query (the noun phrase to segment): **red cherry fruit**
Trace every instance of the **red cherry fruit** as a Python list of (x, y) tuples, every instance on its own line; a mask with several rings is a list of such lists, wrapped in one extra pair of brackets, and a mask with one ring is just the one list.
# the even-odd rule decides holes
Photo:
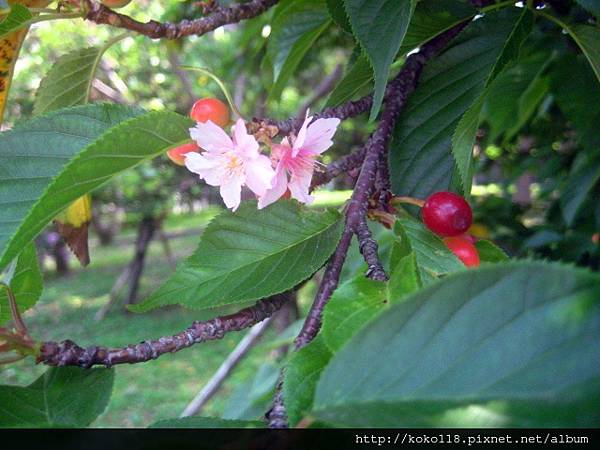
[(184, 166), (185, 158), (185, 154), (192, 152), (199, 152), (200, 150), (196, 143), (188, 143), (171, 149), (167, 151), (167, 155), (171, 161), (180, 166)]
[(477, 242), (478, 238), (476, 236), (469, 234), (464, 234), (463, 237), (468, 240), (473, 244), (475, 244)]
[(229, 110), (226, 104), (215, 98), (204, 98), (196, 101), (193, 105), (190, 112), (190, 117), (197, 122), (206, 122), (209, 120), (221, 127), (225, 127), (230, 121)]
[(479, 255), (476, 247), (469, 240), (462, 236), (457, 236), (453, 237), (447, 237), (443, 239), (443, 241), (456, 257), (462, 261), (465, 266), (470, 267), (478, 267), (480, 263)]
[(469, 228), (472, 223), (472, 211), (469, 205), (462, 196), (449, 192), (443, 191), (434, 193), (427, 198), (422, 209), (422, 217), (425, 224), (431, 231), (441, 236), (456, 236), (462, 234)]

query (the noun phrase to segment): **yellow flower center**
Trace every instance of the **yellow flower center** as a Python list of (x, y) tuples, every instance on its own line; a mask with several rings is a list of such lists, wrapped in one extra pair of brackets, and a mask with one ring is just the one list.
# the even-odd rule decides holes
[(234, 174), (239, 175), (241, 174), (243, 167), (243, 162), (241, 158), (237, 155), (233, 153), (228, 153), (227, 155), (227, 159), (226, 166), (227, 170)]

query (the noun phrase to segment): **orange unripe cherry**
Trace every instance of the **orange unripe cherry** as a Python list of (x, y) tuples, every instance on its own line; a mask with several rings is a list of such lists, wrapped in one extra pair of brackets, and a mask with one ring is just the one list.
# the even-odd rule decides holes
[[(210, 120), (217, 125), (224, 128), (229, 122), (230, 118), (229, 114), (229, 110), (226, 104), (215, 98), (203, 98), (195, 102), (190, 111), (190, 117), (197, 122), (206, 122)], [(192, 142), (171, 149), (167, 151), (167, 155), (171, 161), (180, 166), (184, 166), (185, 162), (185, 154), (192, 152), (200, 152), (201, 150), (196, 143)]]
[(190, 117), (197, 122), (206, 122), (209, 120), (219, 126), (224, 128), (230, 121), (229, 109), (227, 105), (221, 101), (215, 98), (204, 98), (196, 101), (193, 105), (190, 112)]
[(123, 7), (127, 5), (132, 1), (130, 0), (100, 0), (103, 5), (113, 9)]
[(200, 150), (196, 143), (192, 142), (193, 143), (188, 143), (171, 149), (167, 151), (167, 155), (171, 161), (180, 166), (184, 166), (185, 160), (185, 154), (192, 152), (199, 152)]

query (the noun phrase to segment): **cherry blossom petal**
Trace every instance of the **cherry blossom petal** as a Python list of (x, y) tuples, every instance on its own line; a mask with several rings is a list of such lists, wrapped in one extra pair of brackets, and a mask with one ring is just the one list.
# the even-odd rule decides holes
[(278, 161), (282, 159), (287, 154), (285, 153), (291, 152), (291, 148), (288, 144), (287, 142), (287, 138), (284, 138), (281, 143), (282, 144), (273, 144), (271, 148), (271, 157), (276, 161)]
[(190, 152), (185, 155), (185, 167), (192, 172), (197, 174), (209, 184), (214, 186), (220, 184), (220, 180), (224, 177), (225, 167), (222, 158), (215, 157), (206, 153), (202, 154), (195, 152)]
[(185, 165), (189, 171), (198, 174), (206, 183), (212, 186), (219, 186), (227, 175), (226, 159), (219, 155), (212, 154), (204, 151), (202, 154), (194, 152), (194, 156), (188, 153), (189, 157), (186, 156)]
[(310, 171), (303, 171), (302, 173), (296, 174), (297, 173), (292, 174), (291, 178), (288, 184), (289, 190), (290, 188), (291, 196), (299, 201), (308, 205), (312, 203), (314, 198), (308, 194), (310, 186), (312, 177), (312, 170)]
[(209, 152), (214, 152), (218, 153), (234, 149), (234, 143), (224, 130), (209, 120), (209, 121), (202, 123), (198, 122), (195, 127), (190, 129), (190, 135), (196, 142), (198, 146)]
[(307, 134), (307, 130), (310, 123), (313, 117), (308, 115), (309, 111), (307, 110), (305, 119), (301, 127), (295, 140), (294, 139), (292, 155), (294, 158), (298, 152), (304, 145)]
[(275, 176), (273, 180), (273, 187), (267, 191), (264, 195), (259, 197), (258, 202), (258, 208), (261, 209), (273, 203), (280, 198), (287, 191), (288, 183), (287, 179), (287, 175), (285, 171), (282, 166), (278, 166)]
[(241, 189), (243, 182), (242, 178), (236, 177), (229, 177), (225, 182), (220, 185), (220, 194), (226, 206), (234, 211), (238, 208), (241, 200)]
[(247, 130), (243, 119), (238, 119), (233, 127), (235, 146), (239, 153), (249, 158), (254, 157), (258, 154), (259, 145), (254, 136), (247, 133)]
[(320, 154), (333, 145), (332, 137), (335, 133), (340, 122), (340, 119), (336, 118), (330, 118), (328, 119), (318, 119), (309, 126), (306, 133), (306, 137), (302, 146), (302, 149), (313, 154)]
[(246, 174), (246, 184), (256, 195), (261, 196), (271, 187), (275, 173), (273, 169), (269, 158), (263, 155), (259, 155), (257, 158), (251, 160), (247, 160), (245, 164)]

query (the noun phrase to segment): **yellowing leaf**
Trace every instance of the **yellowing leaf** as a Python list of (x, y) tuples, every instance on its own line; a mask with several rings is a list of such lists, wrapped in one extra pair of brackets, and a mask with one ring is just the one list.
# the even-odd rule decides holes
[(91, 208), (91, 198), (88, 193), (78, 199), (56, 217), (55, 222), (59, 232), (78, 259), (83, 266), (87, 266), (90, 261), (88, 242), (88, 227), (91, 220), (92, 211)]
[(56, 217), (56, 220), (76, 227), (80, 227), (85, 223), (89, 223), (91, 219), (91, 199), (89, 194), (86, 194), (78, 199)]
[[(3, 119), (10, 85), (14, 71), (14, 67), (23, 41), (29, 28), (24, 28), (6, 36), (0, 40), (0, 123)], [(7, 3), (12, 4), (17, 3), (29, 7), (45, 7), (51, 2), (47, 0), (14, 0)], [(4, 19), (7, 14), (1, 14), (0, 20)]]
[(13, 74), (14, 68), (21, 45), (27, 32), (27, 29), (22, 29), (11, 34), (0, 40), (0, 121), (3, 117), (9, 89)]

